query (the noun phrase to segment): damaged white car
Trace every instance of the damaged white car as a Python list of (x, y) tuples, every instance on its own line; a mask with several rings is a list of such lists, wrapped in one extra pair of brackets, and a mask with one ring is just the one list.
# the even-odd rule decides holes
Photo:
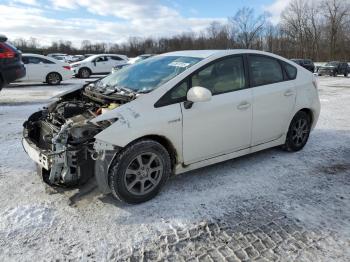
[(24, 124), (23, 146), (30, 157), (38, 164), (40, 173), (48, 184), (66, 186), (79, 184), (94, 176), (101, 191), (105, 193), (112, 193), (117, 199), (130, 203), (140, 203), (153, 198), (161, 189), (171, 174), (177, 174), (275, 146), (280, 146), (289, 151), (297, 151), (303, 148), (318, 119), (320, 108), (316, 81), (313, 75), (305, 69), (281, 57), (268, 53), (249, 50), (214, 50), (210, 51), (185, 51), (168, 53), (151, 58), (125, 68), (95, 82), (61, 96), (59, 100), (31, 116)]

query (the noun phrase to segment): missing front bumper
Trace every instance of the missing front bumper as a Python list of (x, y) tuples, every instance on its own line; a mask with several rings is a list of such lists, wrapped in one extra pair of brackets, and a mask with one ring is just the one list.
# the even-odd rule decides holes
[[(71, 186), (83, 184), (88, 181), (91, 177), (95, 176), (96, 181), (101, 192), (106, 194), (110, 193), (110, 189), (108, 180), (108, 176), (111, 164), (120, 150), (120, 148), (97, 140), (94, 144), (94, 150), (93, 152), (85, 148), (71, 150), (57, 154), (50, 153), (49, 151), (38, 148), (27, 136), (22, 139), (22, 144), (25, 151), (28, 155), (38, 166), (38, 174), (42, 176), (43, 181), (51, 185), (67, 186)], [(55, 171), (55, 177), (60, 177), (60, 179), (54, 181), (50, 178)]]

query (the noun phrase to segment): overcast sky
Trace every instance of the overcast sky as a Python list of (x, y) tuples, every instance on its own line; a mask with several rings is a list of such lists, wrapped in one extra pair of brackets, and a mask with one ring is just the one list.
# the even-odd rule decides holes
[(0, 32), (5, 34), (11, 39), (36, 37), (42, 44), (48, 44), (52, 41), (62, 39), (71, 41), (79, 47), (81, 41), (87, 39), (93, 42), (103, 41), (108, 42), (122, 42), (133, 36), (145, 37), (150, 36), (156, 37), (172, 35), (184, 32), (197, 32), (205, 28), (213, 21), (226, 21), (227, 17), (231, 16), (240, 8), (244, 6), (253, 7), (258, 14), (267, 11), (272, 14), (271, 21), (277, 23), (281, 12), (290, 0), (190, 0), (97, 0), (0, 0)]

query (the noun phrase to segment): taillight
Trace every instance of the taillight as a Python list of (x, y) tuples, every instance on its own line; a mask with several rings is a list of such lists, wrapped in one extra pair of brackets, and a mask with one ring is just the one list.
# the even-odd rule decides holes
[(71, 70), (71, 67), (69, 66), (63, 66), (64, 69)]
[(0, 59), (3, 58), (14, 58), (16, 55), (16, 53), (10, 48), (5, 44), (1, 43), (0, 44)]

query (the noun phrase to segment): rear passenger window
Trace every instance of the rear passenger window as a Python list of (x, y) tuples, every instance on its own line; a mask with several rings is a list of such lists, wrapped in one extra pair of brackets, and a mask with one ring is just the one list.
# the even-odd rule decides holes
[(123, 59), (117, 56), (110, 56), (109, 58), (112, 60), (120, 61), (123, 60)]
[(297, 74), (297, 69), (293, 66), (287, 63), (283, 62), (284, 67), (287, 74), (287, 76), (289, 80), (294, 80), (296, 78)]
[(280, 82), (284, 80), (283, 76), (283, 72), (280, 63), (276, 59), (264, 56), (258, 55), (249, 55), (250, 73), (251, 78), (252, 86), (258, 86), (270, 84)]

